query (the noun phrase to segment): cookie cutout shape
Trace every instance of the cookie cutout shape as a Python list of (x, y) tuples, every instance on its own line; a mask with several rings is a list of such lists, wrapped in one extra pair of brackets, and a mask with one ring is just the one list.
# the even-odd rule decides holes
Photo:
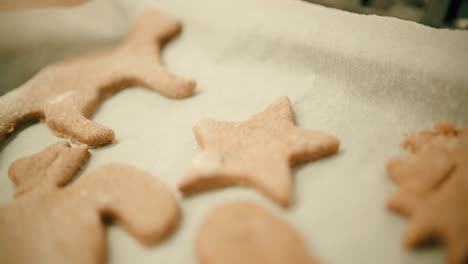
[[(428, 191), (432, 189), (437, 185), (445, 180), (446, 177), (450, 175), (450, 171), (454, 168), (455, 164), (446, 144), (455, 144), (457, 138), (467, 137), (468, 132), (468, 128), (462, 129), (455, 129), (450, 123), (438, 123), (433, 126), (432, 130), (423, 131), (407, 136), (400, 146), (414, 154), (408, 156), (403, 159), (397, 158), (389, 161), (386, 168), (389, 175), (400, 187), (417, 192)], [(440, 142), (441, 143), (431, 143), (431, 147), (426, 146), (431, 142)]]
[(288, 97), (281, 97), (266, 109), (245, 121), (232, 123), (209, 120), (202, 121), (194, 127), (194, 132), (197, 143), (202, 150), (201, 154), (195, 158), (186, 177), (179, 186), (180, 191), (185, 195), (189, 195), (206, 190), (233, 185), (246, 185), (255, 187), (261, 191), (279, 204), (285, 207), (289, 206), (292, 192), (291, 173), (290, 165), (300, 161), (313, 160), (338, 152), (339, 142), (334, 136), (321, 132), (302, 129), (295, 126), (290, 102)]
[(391, 178), (395, 181), (399, 188), (389, 199), (387, 204), (388, 208), (396, 211), (410, 218), (410, 226), (405, 239), (405, 246), (412, 248), (436, 238), (447, 246), (448, 254), (448, 263), (455, 264), (467, 263), (468, 257), (468, 129), (458, 130), (447, 124), (436, 124), (432, 131), (423, 131), (409, 136), (402, 144), (414, 153), (403, 159), (394, 159), (388, 162), (387, 170)]
[(298, 233), (286, 222), (268, 210), (252, 202), (246, 201), (241, 202), (235, 202), (223, 205), (210, 212), (203, 222), (199, 231), (196, 243), (196, 253), (200, 264), (235, 264), (239, 263), (248, 264), (260, 264), (264, 263), (273, 264), (293, 263), (298, 264), (306, 264), (318, 263), (308, 254), (306, 246)]
[(411, 135), (407, 135), (405, 140), (400, 144), (403, 148), (414, 153), (416, 152), (428, 142), (439, 136), (453, 137), (458, 135), (461, 133), (468, 133), (468, 128), (458, 129), (454, 128), (452, 124), (445, 122), (440, 122), (435, 124), (431, 130), (425, 130)]
[(179, 220), (179, 209), (174, 197), (162, 183), (146, 173), (131, 167), (117, 164), (107, 165), (95, 169), (66, 186), (89, 156), (87, 147), (72, 148), (66, 143), (58, 143), (37, 154), (19, 160), (13, 163), (9, 171), (10, 178), (19, 186), (15, 200), (0, 209), (0, 263), (92, 263), (104, 263), (106, 259), (107, 244), (106, 239), (106, 228), (102, 217), (110, 217), (123, 227), (143, 244), (149, 244), (164, 238), (173, 230)]
[(181, 22), (154, 10), (145, 12), (137, 19), (124, 42), (112, 48), (66, 60), (48, 66), (39, 72), (31, 79), (21, 86), (0, 97), (0, 140), (6, 135), (14, 130), (17, 125), (27, 120), (37, 118), (44, 120), (54, 133), (91, 146), (105, 145), (112, 142), (114, 138), (114, 132), (110, 129), (95, 123), (87, 119), (95, 110), (101, 100), (122, 89), (134, 86), (140, 86), (150, 88), (166, 96), (174, 98), (183, 98), (193, 94), (195, 86), (195, 81), (177, 77), (167, 72), (160, 64), (160, 51), (161, 45), (179, 32), (181, 28)]

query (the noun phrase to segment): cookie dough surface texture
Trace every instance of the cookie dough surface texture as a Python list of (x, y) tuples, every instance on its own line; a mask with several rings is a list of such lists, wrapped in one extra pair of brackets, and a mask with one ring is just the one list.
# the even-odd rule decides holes
[(245, 121), (237, 122), (225, 122), (210, 120), (203, 120), (194, 127), (195, 138), (202, 152), (194, 161), (185, 178), (178, 187), (185, 195), (189, 195), (206, 190), (233, 185), (246, 185), (254, 187), (279, 204), (285, 207), (289, 207), (292, 193), (292, 180), (291, 165), (301, 161), (315, 160), (336, 153), (339, 147), (339, 140), (333, 136), (324, 132), (302, 129), (295, 126), (293, 114), (289, 98), (284, 96), (278, 99), (264, 110), (256, 114)]
[(78, 170), (86, 161), (89, 154), (86, 147), (71, 148), (69, 144), (61, 142), (53, 145), (37, 154), (14, 162), (10, 169), (10, 178), (19, 186), (15, 200), (0, 209), (0, 263), (26, 264), (31, 263), (80, 263), (101, 264), (105, 263), (107, 254), (106, 227), (102, 219), (109, 216), (143, 244), (148, 245), (165, 238), (177, 225), (180, 212), (174, 197), (163, 184), (147, 173), (126, 165), (116, 164), (104, 165), (82, 176), (74, 182), (69, 183)]
[[(468, 126), (468, 74), (468, 31), (437, 29), (389, 17), (360, 15), (329, 8), (298, 0), (202, 0), (196, 1), (174, 0), (94, 0), (78, 8), (21, 12), (9, 15), (0, 14), (0, 50), (4, 51), (0, 61), (0, 93), (19, 85), (47, 63), (68, 54), (113, 42), (123, 34), (132, 17), (137, 16), (142, 9), (157, 8), (183, 21), (183, 32), (159, 54), (166, 70), (197, 80), (197, 95), (183, 100), (173, 100), (144, 88), (126, 89), (105, 100), (93, 115), (91, 120), (114, 130), (116, 144), (93, 151), (92, 161), (86, 170), (111, 162), (134, 164), (157, 176), (173, 190), (177, 188), (188, 166), (198, 152), (191, 130), (196, 122), (208, 117), (220, 121), (237, 121), (249, 117), (285, 94), (290, 98), (297, 125), (304, 129), (315, 129), (335, 135), (343, 143), (338, 154), (294, 167), (290, 210), (275, 210), (281, 218), (288, 219), (307, 244), (310, 253), (331, 264), (396, 264), (443, 264), (447, 249), (443, 245), (416, 250), (407, 250), (400, 245), (409, 223), (391, 211), (384, 209), (384, 204), (396, 185), (388, 178), (384, 167), (387, 160), (398, 155), (402, 134), (426, 128), (436, 120), (446, 120), (458, 125)], [(222, 191), (212, 191), (183, 200), (184, 218), (180, 228), (167, 242), (148, 248), (140, 247), (133, 236), (120, 228), (108, 228), (109, 264), (148, 263), (198, 264), (193, 248), (199, 225), (206, 213), (224, 202), (240, 199), (252, 200), (261, 204), (269, 203), (270, 198), (253, 188), (230, 188)], [(14, 160), (45, 148), (57, 139), (43, 122), (25, 128), (2, 142), (0, 157), (0, 207), (12, 202), (14, 188), (7, 176), (7, 169)], [(204, 158), (193, 160), (208, 172), (219, 165), (219, 151), (208, 151)]]
[(397, 184), (398, 190), (390, 196), (387, 204), (389, 208), (407, 216), (410, 220), (410, 225), (404, 242), (407, 247), (415, 247), (434, 238), (443, 243), (447, 248), (447, 258), (449, 264), (459, 264), (468, 262), (468, 129), (456, 129), (448, 123), (435, 124), (432, 130), (418, 132), (408, 137), (401, 145), (413, 153), (402, 159), (394, 159), (388, 162), (387, 169), (390, 176)]
[(95, 110), (102, 99), (122, 89), (134, 86), (146, 87), (172, 98), (180, 98), (192, 95), (195, 88), (195, 81), (178, 77), (167, 72), (161, 65), (160, 58), (160, 50), (163, 43), (171, 38), (181, 30), (181, 23), (175, 19), (155, 10), (145, 12), (138, 17), (129, 33), (127, 38), (121, 44), (111, 48), (57, 62), (46, 67), (21, 86), (0, 97), (0, 140), (10, 133), (21, 123), (30, 119), (43, 119), (52, 130), (56, 134), (90, 146), (97, 146), (111, 143), (114, 139), (114, 131), (87, 119)]
[(319, 263), (310, 256), (304, 243), (301, 237), (288, 223), (265, 208), (250, 201), (242, 201), (238, 202), (233, 202), (222, 205), (208, 214), (201, 225), (196, 242), (196, 251), (200, 264), (234, 264), (238, 263), (251, 264), (258, 264), (262, 263), (277, 264), (291, 263), (300, 264), (314, 264)]

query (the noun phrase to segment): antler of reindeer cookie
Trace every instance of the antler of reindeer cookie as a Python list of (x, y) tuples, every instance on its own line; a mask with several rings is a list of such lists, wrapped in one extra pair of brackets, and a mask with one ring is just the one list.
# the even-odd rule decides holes
[(181, 22), (158, 11), (147, 11), (137, 18), (125, 41), (114, 47), (52, 64), (40, 71), (31, 79), (19, 87), (0, 97), (0, 140), (10, 133), (22, 122), (32, 119), (43, 119), (56, 134), (90, 146), (104, 145), (112, 142), (114, 138), (114, 132), (110, 129), (87, 119), (95, 110), (102, 99), (122, 89), (134, 86), (141, 86), (149, 88), (171, 98), (181, 98), (193, 95), (196, 84), (193, 80), (177, 77), (168, 72), (161, 66), (160, 51), (162, 45), (181, 30)]
[(66, 142), (58, 142), (43, 150), (35, 155), (17, 160), (12, 163), (9, 169), (9, 177), (16, 185), (15, 198), (27, 193), (38, 191), (43, 193), (56, 191), (61, 187), (67, 184), (76, 174), (86, 162), (90, 155), (86, 146), (80, 146), (73, 148)]

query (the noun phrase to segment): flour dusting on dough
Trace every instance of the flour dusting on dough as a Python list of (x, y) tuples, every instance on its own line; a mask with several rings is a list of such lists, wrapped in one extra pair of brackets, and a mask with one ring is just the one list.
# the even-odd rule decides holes
[(47, 102), (51, 104), (55, 104), (60, 103), (64, 101), (72, 96), (74, 92), (73, 91), (70, 91), (63, 93), (53, 97), (47, 100)]
[(198, 155), (192, 162), (192, 166), (191, 166), (190, 170), (194, 175), (201, 176), (205, 176), (212, 175), (222, 169), (223, 163), (223, 159), (222, 155), (218, 151), (212, 150), (205, 150)]

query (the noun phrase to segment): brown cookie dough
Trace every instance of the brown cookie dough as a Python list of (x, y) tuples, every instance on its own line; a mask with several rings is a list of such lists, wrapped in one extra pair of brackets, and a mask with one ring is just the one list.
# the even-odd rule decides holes
[(318, 263), (308, 254), (306, 246), (298, 233), (286, 222), (268, 210), (252, 202), (246, 201), (225, 204), (209, 213), (203, 222), (199, 231), (196, 243), (196, 253), (200, 264), (235, 264), (239, 263), (248, 264), (282, 264), (286, 263), (303, 264), (309, 264)]
[(432, 131), (422, 131), (409, 136), (402, 145), (413, 153), (403, 159), (394, 159), (388, 162), (387, 169), (390, 176), (398, 185), (398, 190), (390, 196), (387, 205), (390, 209), (394, 210), (410, 218), (411, 223), (405, 239), (405, 245), (412, 248), (436, 238), (447, 246), (448, 254), (448, 264), (460, 264), (468, 262), (468, 133), (468, 129), (458, 130), (446, 122), (434, 126)]
[(146, 173), (131, 167), (117, 164), (107, 165), (95, 169), (66, 186), (90, 155), (86, 147), (71, 148), (68, 143), (62, 142), (53, 145), (41, 152), (14, 162), (9, 171), (10, 177), (18, 186), (15, 200), (0, 209), (0, 263), (10, 264), (45, 263), (49, 264), (56, 263), (104, 263), (106, 259), (107, 244), (106, 239), (106, 228), (102, 217), (109, 217), (114, 220), (142, 243), (147, 245), (164, 238), (172, 231), (178, 222), (180, 212), (176, 200), (169, 190), (155, 178)]
[(112, 142), (114, 138), (114, 132), (110, 129), (93, 122), (88, 119), (103, 99), (122, 89), (133, 86), (141, 86), (150, 88), (166, 96), (177, 98), (187, 97), (193, 94), (195, 86), (195, 81), (177, 77), (167, 72), (160, 64), (160, 53), (161, 45), (180, 31), (181, 27), (180, 22), (158, 11), (153, 10), (146, 12), (139, 16), (129, 33), (127, 39), (115, 47), (55, 63), (38, 72), (34, 77), (21, 86), (0, 97), (0, 140), (7, 134), (12, 132), (18, 124), (27, 120), (41, 118), (58, 135), (92, 146), (104, 145)]
[(197, 143), (203, 152), (194, 160), (186, 178), (180, 183), (179, 188), (184, 195), (189, 195), (206, 190), (233, 185), (245, 185), (252, 186), (258, 189), (282, 206), (289, 206), (292, 192), (291, 173), (290, 166), (300, 161), (313, 160), (336, 153), (339, 147), (339, 141), (333, 136), (322, 132), (302, 129), (295, 126), (292, 109), (288, 97), (281, 97), (266, 109), (245, 121), (232, 123), (209, 120), (202, 121), (194, 127), (194, 132)]

